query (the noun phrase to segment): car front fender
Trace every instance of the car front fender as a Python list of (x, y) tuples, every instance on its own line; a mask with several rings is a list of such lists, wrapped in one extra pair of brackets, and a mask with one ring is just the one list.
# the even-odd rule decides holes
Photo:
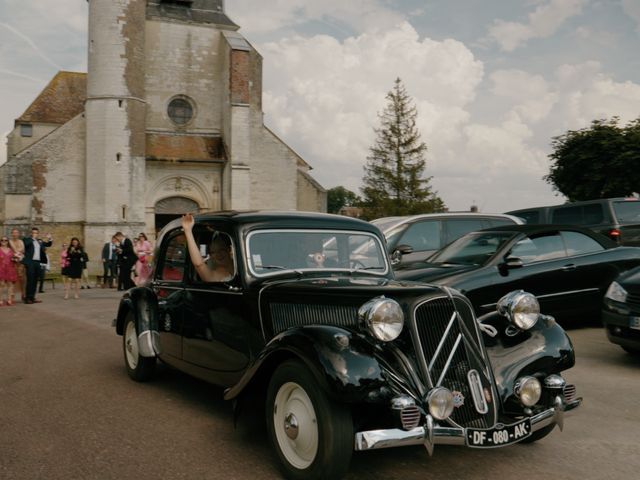
[(512, 396), (516, 380), (522, 376), (529, 375), (543, 374), (547, 375), (559, 373), (572, 367), (575, 363), (575, 353), (570, 339), (562, 327), (556, 323), (553, 317), (543, 316), (531, 330), (520, 332), (514, 335), (508, 334), (504, 324), (495, 324), (499, 334), (491, 339), (485, 338), (485, 343), (491, 362), (498, 392), (503, 400)]
[(297, 358), (307, 365), (325, 391), (335, 400), (350, 403), (367, 401), (374, 402), (384, 395), (386, 382), (383, 377), (382, 370), (374, 354), (374, 346), (362, 337), (342, 328), (330, 326), (307, 326), (290, 329), (281, 333), (268, 343), (237, 384), (225, 392), (225, 399), (230, 400), (238, 398), (249, 385), (259, 381), (267, 382), (275, 368), (283, 361), (292, 358)]

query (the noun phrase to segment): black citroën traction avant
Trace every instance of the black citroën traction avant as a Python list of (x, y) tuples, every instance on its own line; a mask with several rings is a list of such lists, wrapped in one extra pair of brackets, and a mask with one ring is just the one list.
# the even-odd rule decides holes
[[(580, 405), (574, 386), (567, 384), (559, 373), (574, 366), (574, 352), (569, 338), (553, 318), (540, 314), (536, 297), (518, 290), (500, 299), (496, 312), (477, 318), (469, 301), (456, 290), (394, 279), (382, 235), (376, 227), (360, 220), (324, 214), (257, 212), (224, 212), (197, 216), (193, 233), (203, 258), (190, 260), (185, 235), (178, 219), (166, 227), (159, 236), (151, 281), (124, 293), (115, 322), (117, 333), (123, 336), (125, 365), (131, 378), (142, 382), (152, 377), (157, 360), (206, 381), (226, 387), (225, 398), (241, 403), (244, 397), (264, 398), (268, 434), (287, 478), (338, 478), (346, 473), (353, 451), (422, 444), (431, 455), (436, 444), (488, 448), (538, 440), (563, 424), (564, 413)], [(225, 236), (233, 257), (234, 271), (225, 282), (205, 283), (199, 278), (193, 263), (211, 262), (207, 250), (214, 237)]]

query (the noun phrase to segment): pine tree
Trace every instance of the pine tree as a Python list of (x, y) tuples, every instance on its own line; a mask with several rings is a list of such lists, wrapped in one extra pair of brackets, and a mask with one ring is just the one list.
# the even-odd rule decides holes
[(436, 212), (444, 210), (444, 203), (430, 188), (429, 183), (432, 177), (424, 177), (426, 163), (425, 156), (427, 149), (426, 143), (420, 141), (420, 135), (416, 127), (417, 111), (399, 78), (397, 78), (394, 87), (386, 96), (388, 103), (382, 114), (378, 115), (382, 126), (375, 130), (376, 140), (370, 151), (365, 168), (362, 191), (365, 217), (370, 219), (389, 216)]

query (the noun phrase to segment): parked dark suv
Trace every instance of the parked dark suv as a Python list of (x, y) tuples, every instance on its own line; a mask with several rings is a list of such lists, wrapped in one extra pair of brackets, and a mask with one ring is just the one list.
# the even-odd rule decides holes
[(603, 234), (622, 245), (635, 246), (640, 246), (640, 199), (631, 197), (632, 198), (620, 198), (600, 199), (570, 203), (561, 205), (524, 209), (507, 212), (507, 214), (522, 218), (528, 224), (553, 224), (576, 225), (582, 226)]

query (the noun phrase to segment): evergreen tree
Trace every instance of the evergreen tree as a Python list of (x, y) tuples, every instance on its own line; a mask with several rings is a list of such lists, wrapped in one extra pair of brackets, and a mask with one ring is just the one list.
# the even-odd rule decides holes
[(370, 151), (365, 168), (362, 191), (365, 218), (369, 219), (390, 216), (437, 212), (444, 210), (444, 202), (430, 189), (429, 182), (432, 177), (424, 177), (426, 163), (425, 156), (427, 149), (426, 144), (420, 140), (420, 135), (416, 127), (417, 111), (399, 78), (397, 78), (394, 87), (387, 95), (388, 104), (379, 116), (381, 127), (375, 130), (376, 140)]

